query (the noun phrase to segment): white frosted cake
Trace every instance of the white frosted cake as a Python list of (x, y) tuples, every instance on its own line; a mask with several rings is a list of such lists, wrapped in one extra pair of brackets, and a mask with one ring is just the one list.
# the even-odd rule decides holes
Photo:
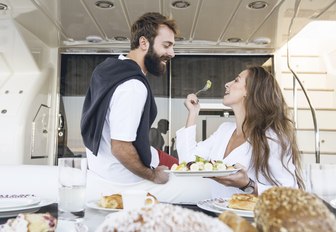
[(231, 229), (217, 218), (210, 217), (206, 214), (177, 206), (166, 204), (158, 204), (150, 208), (144, 208), (132, 211), (123, 211), (116, 213), (112, 213), (108, 215), (103, 223), (97, 228), (96, 232), (109, 232), (126, 231), (130, 232), (134, 231), (138, 232), (177, 231), (181, 232), (185, 231), (202, 232), (231, 232)]

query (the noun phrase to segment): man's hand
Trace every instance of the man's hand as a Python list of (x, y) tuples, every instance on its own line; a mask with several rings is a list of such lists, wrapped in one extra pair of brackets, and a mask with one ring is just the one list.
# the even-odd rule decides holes
[(169, 178), (169, 173), (164, 172), (164, 170), (168, 170), (168, 167), (164, 166), (159, 166), (155, 169), (154, 170), (154, 178), (153, 182), (157, 184), (164, 184), (168, 182)]

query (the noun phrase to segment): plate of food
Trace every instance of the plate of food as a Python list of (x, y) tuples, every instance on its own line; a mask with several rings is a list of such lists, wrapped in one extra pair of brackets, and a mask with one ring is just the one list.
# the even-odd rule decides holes
[(253, 205), (254, 207), (255, 203), (256, 202), (244, 201), (238, 201), (235, 203), (230, 203), (231, 199), (225, 199), (219, 198), (215, 200), (212, 203), (214, 206), (224, 211), (232, 211), (236, 213), (237, 215), (245, 217), (252, 217), (254, 216), (252, 206)]
[(256, 202), (258, 198), (255, 195), (251, 194), (233, 194), (231, 198), (219, 198), (209, 199), (202, 201), (197, 204), (197, 206), (205, 210), (220, 214), (221, 213), (225, 211), (231, 211), (242, 217), (254, 217), (253, 209), (254, 209)]
[[(114, 194), (102, 196), (101, 197), (101, 198), (97, 200), (93, 200), (86, 203), (86, 205), (87, 207), (92, 209), (106, 211), (115, 212), (123, 210), (123, 205), (122, 194), (118, 193)], [(147, 196), (149, 196), (153, 197), (154, 201), (154, 204), (160, 203), (159, 202), (155, 196), (149, 193), (147, 193)]]
[(114, 194), (110, 195), (102, 196), (100, 199), (87, 202), (86, 206), (93, 209), (100, 210), (114, 212), (121, 211), (123, 208), (122, 195), (120, 194)]
[(230, 170), (212, 171), (181, 171), (169, 170), (165, 170), (165, 172), (175, 174), (173, 175), (180, 176), (192, 176), (209, 177), (214, 177), (225, 176), (233, 174), (240, 170), (241, 169), (232, 169), (234, 170)]
[(175, 164), (172, 166), (170, 170), (165, 170), (167, 171), (165, 172), (172, 173), (177, 176), (191, 176), (212, 177), (225, 176), (233, 174), (239, 171), (240, 169), (235, 168), (234, 165), (229, 165), (222, 162), (224, 161), (218, 160), (207, 160), (197, 155), (195, 161), (187, 162), (183, 162), (179, 164)]

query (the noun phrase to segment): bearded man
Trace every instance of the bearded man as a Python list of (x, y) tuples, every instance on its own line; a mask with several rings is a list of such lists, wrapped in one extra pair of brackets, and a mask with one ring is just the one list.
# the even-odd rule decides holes
[(182, 201), (168, 191), (176, 189), (175, 184), (167, 183), (169, 179), (169, 174), (165, 172), (168, 168), (160, 163), (160, 156), (157, 150), (150, 146), (149, 139), (149, 131), (157, 113), (156, 103), (146, 76), (148, 72), (157, 76), (164, 73), (168, 61), (175, 56), (173, 47), (175, 43), (176, 27), (175, 21), (157, 13), (146, 13), (137, 20), (131, 27), (131, 49), (127, 56), (120, 55), (118, 59), (114, 58), (108, 58), (96, 67), (93, 72), (90, 85), (84, 101), (81, 123), (81, 131), (86, 150), (90, 171), (111, 182), (107, 185), (112, 186), (113, 191), (120, 192), (126, 188), (134, 188), (146, 190), (157, 195), (160, 201)]

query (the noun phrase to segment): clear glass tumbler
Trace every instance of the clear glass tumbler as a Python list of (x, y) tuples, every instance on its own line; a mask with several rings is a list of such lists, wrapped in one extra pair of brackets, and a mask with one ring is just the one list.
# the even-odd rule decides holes
[(58, 218), (65, 220), (77, 220), (83, 218), (85, 214), (85, 201), (86, 197), (85, 195), (86, 189), (87, 171), (87, 167), (88, 167), (86, 158), (76, 158), (62, 158), (58, 159), (58, 167), (59, 185)]

